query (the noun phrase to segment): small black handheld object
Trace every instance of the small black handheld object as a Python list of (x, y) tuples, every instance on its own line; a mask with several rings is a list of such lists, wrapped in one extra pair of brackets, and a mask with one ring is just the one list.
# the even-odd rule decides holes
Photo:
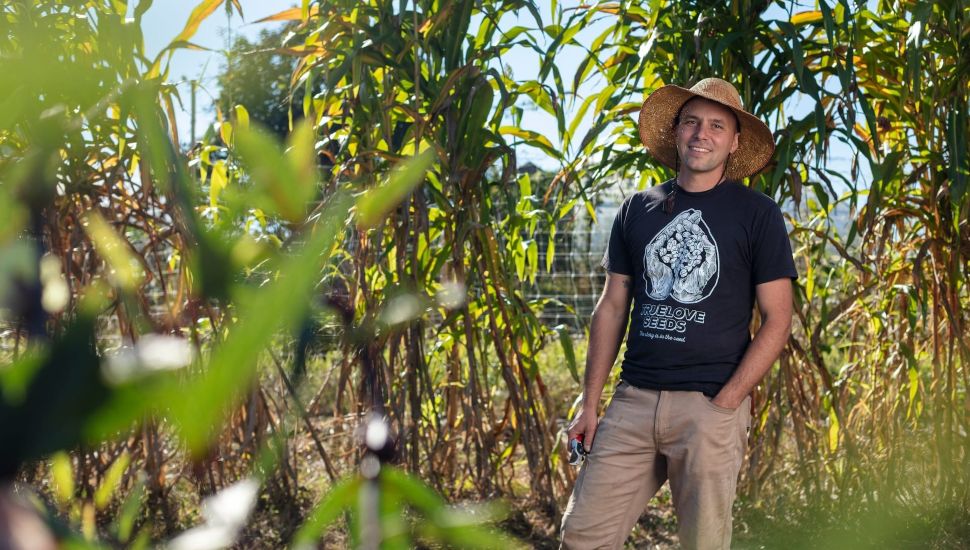
[(581, 465), (585, 460), (588, 453), (583, 444), (584, 435), (579, 435), (575, 438), (571, 438), (568, 442), (569, 458), (569, 464), (574, 465)]

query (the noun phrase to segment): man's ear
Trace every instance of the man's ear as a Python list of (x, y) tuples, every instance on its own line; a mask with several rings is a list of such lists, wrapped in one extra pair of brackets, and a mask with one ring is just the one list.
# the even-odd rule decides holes
[(739, 145), (739, 139), (740, 133), (736, 131), (733, 141), (730, 153), (732, 154), (738, 149)]

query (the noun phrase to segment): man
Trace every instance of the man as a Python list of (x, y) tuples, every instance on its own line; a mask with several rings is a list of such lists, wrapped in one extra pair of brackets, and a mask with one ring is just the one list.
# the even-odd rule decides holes
[[(718, 549), (730, 547), (732, 527), (731, 512), (750, 425), (750, 393), (780, 354), (789, 335), (792, 310), (791, 279), (797, 276), (781, 211), (771, 199), (738, 183), (763, 169), (775, 150), (770, 130), (759, 119), (743, 110), (737, 90), (727, 81), (709, 77), (688, 90), (673, 85), (658, 89), (645, 100), (639, 116), (641, 141), (658, 161), (676, 170), (676, 179), (629, 197), (618, 210), (603, 264), (609, 275), (592, 317), (582, 408), (568, 429), (569, 439), (581, 439), (588, 454), (564, 515), (561, 535), (563, 548), (621, 548), (644, 508), (665, 481), (669, 480), (683, 548)], [(598, 405), (629, 319), (629, 330), (619, 383), (603, 419), (597, 423)], [(749, 330), (755, 300), (763, 322), (752, 340)]]

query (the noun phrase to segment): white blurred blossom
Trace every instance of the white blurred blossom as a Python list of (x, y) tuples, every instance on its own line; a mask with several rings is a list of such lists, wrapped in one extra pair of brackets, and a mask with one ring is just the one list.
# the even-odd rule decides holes
[(381, 320), (388, 325), (393, 325), (409, 321), (418, 317), (421, 312), (421, 304), (415, 295), (407, 294), (394, 297), (390, 300), (381, 313)]
[(255, 479), (249, 478), (233, 484), (205, 500), (201, 508), (204, 523), (183, 533), (172, 540), (167, 546), (167, 550), (216, 550), (231, 546), (246, 523), (255, 505), (259, 489), (259, 483)]
[(442, 306), (448, 309), (455, 309), (463, 305), (467, 298), (467, 289), (463, 283), (456, 281), (447, 281), (442, 284), (442, 288), (436, 293), (436, 300)]
[(194, 350), (188, 341), (184, 338), (169, 335), (149, 334), (141, 337), (135, 346), (125, 346), (107, 358), (103, 368), (103, 374), (108, 381), (116, 384), (125, 382), (155, 372), (182, 368), (190, 364), (194, 357)]

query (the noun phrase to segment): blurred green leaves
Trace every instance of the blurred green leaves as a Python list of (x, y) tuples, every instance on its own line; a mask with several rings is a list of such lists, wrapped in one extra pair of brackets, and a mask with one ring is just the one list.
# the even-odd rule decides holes
[(357, 225), (362, 228), (371, 228), (378, 224), (393, 209), (416, 187), (424, 181), (425, 174), (431, 167), (435, 159), (434, 150), (426, 149), (413, 158), (402, 163), (391, 172), (383, 183), (365, 192), (357, 201)]
[[(69, 449), (108, 442), (146, 422), (172, 425), (180, 443), (194, 457), (205, 457), (217, 443), (225, 418), (258, 379), (260, 359), (278, 335), (295, 333), (320, 308), (334, 257), (351, 227), (374, 228), (440, 169), (441, 145), (409, 138), (394, 149), (406, 157), (375, 174), (377, 185), (354, 196), (356, 182), (325, 182), (319, 147), (333, 136), (309, 119), (292, 130), (284, 147), (250, 121), (244, 108), (235, 108), (234, 121), (223, 124), (224, 148), (206, 144), (192, 159), (180, 152), (169, 118), (175, 90), (166, 83), (165, 58), (188, 43), (202, 21), (225, 2), (205, 0), (195, 8), (181, 33), (150, 65), (142, 56), (140, 22), (149, 2), (140, 2), (131, 21), (119, 17), (118, 6), (95, 5), (86, 18), (73, 17), (74, 6), (65, 2), (15, 3), (4, 15), (12, 31), (3, 36), (2, 70), (23, 84), (0, 93), (0, 143), (6, 154), (0, 162), (0, 203), (8, 213), (0, 224), (4, 297), (69, 277), (70, 309), (48, 308), (16, 360), (0, 370), (0, 474), (9, 479), (23, 464), (55, 453), (52, 463), (55, 493), (82, 536), (66, 543), (80, 547), (97, 538), (96, 515), (107, 512), (118, 493), (128, 487), (110, 531), (119, 543), (146, 544), (146, 531), (136, 534), (136, 521), (146, 489), (144, 479), (131, 480), (132, 456), (124, 451), (107, 467), (89, 500), (79, 501)], [(423, 538), (469, 543), (482, 534), (462, 516), (445, 512), (445, 503), (422, 485), (398, 474), (387, 481), (387, 502), (403, 507), (412, 492), (423, 491), (419, 507), (429, 519)], [(487, 80), (479, 78), (462, 128), (478, 144), (469, 151), (478, 154), (489, 134), (478, 131), (491, 114), (494, 91)], [(105, 349), (99, 322), (114, 315), (125, 334), (119, 349)], [(181, 299), (166, 303), (163, 317), (150, 310), (150, 288)], [(459, 52), (466, 23), (448, 29)], [(52, 241), (69, 247), (52, 254), (40, 254)], [(264, 246), (262, 238), (269, 233), (277, 237), (273, 247)], [(199, 319), (212, 327), (200, 339)], [(259, 460), (260, 467), (272, 469), (274, 460)], [(35, 307), (27, 299), (15, 313)], [(52, 61), (70, 58), (68, 68)], [(58, 47), (37, 48), (38, 40)], [(489, 162), (477, 154), (473, 162)], [(25, 229), (36, 233), (23, 239)]]
[(97, 252), (107, 263), (112, 280), (125, 291), (134, 292), (144, 279), (144, 274), (141, 270), (139, 262), (134, 256), (127, 241), (117, 234), (111, 226), (105, 221), (103, 217), (95, 212), (89, 212), (82, 223)]
[(32, 350), (3, 369), (0, 408), (0, 437), (5, 443), (0, 451), (0, 478), (11, 476), (24, 461), (37, 459), (57, 450), (68, 449), (82, 442), (89, 419), (102, 405), (111, 393), (110, 389), (101, 377), (100, 360), (96, 351), (94, 335), (95, 318), (90, 311), (82, 311), (60, 337), (48, 346), (38, 342)]
[[(235, 318), (223, 343), (201, 357), (187, 380), (176, 372), (157, 371), (143, 377), (117, 379), (105, 374), (96, 340), (96, 321), (106, 307), (138, 308), (137, 301), (129, 301), (148, 280), (131, 232), (92, 209), (75, 218), (115, 287), (127, 298), (112, 305), (114, 291), (100, 284), (74, 290), (88, 301), (49, 342), (37, 341), (13, 364), (1, 370), (0, 432), (7, 443), (2, 454), (3, 474), (8, 475), (21, 463), (82, 442), (97, 442), (155, 413), (174, 420), (190, 449), (202, 452), (225, 410), (252, 381), (261, 351), (277, 331), (290, 329), (307, 315), (321, 271), (343, 230), (350, 204), (346, 194), (333, 194), (311, 222), (306, 217), (319, 192), (313, 129), (306, 125), (291, 134), (286, 153), (260, 130), (248, 127), (241, 115), (234, 142), (253, 189), (248, 198), (268, 214), (296, 225), (303, 243), (269, 259), (275, 277), (256, 292), (240, 274), (241, 264), (226, 260), (249, 237), (217, 227), (207, 228), (194, 211), (200, 193), (194, 188), (186, 162), (171, 139), (160, 104), (165, 101), (151, 66), (138, 82), (140, 39), (136, 21), (131, 33), (115, 33), (116, 18), (108, 11), (95, 11), (90, 18), (71, 18), (70, 6), (53, 1), (34, 4), (14, 3), (5, 16), (11, 31), (5, 38), (3, 68), (24, 84), (0, 96), (3, 146), (13, 153), (0, 161), (0, 175), (6, 183), (0, 193), (6, 212), (0, 245), (5, 250), (0, 289), (7, 298), (16, 290), (10, 283), (31, 286), (40, 276), (32, 241), (19, 239), (19, 233), (32, 208), (72, 209), (71, 193), (91, 190), (78, 177), (100, 178), (99, 173), (86, 170), (106, 161), (123, 167), (143, 159), (148, 168), (135, 172), (132, 180), (92, 181), (101, 188), (157, 189), (169, 199), (167, 210), (153, 223), (172, 224), (194, 266), (198, 299), (234, 297)], [(68, 56), (82, 73), (86, 64), (118, 77), (93, 84), (91, 77), (74, 80), (37, 56), (49, 55), (55, 48), (28, 48), (36, 39), (69, 29), (86, 39), (82, 44), (62, 42), (63, 36), (48, 42), (79, 54)], [(222, 2), (201, 2), (170, 48), (178, 48)], [(59, 172), (66, 179), (66, 198), (10, 188), (10, 184), (37, 185), (51, 190)], [(214, 175), (216, 190), (229, 186), (224, 164)], [(44, 97), (46, 111), (17, 98)], [(40, 170), (54, 157), (65, 161), (51, 170)], [(127, 136), (129, 119), (136, 121), (139, 132)], [(107, 51), (127, 53), (116, 59), (103, 57)], [(127, 142), (138, 147), (120, 149)]]
[(278, 215), (290, 223), (299, 223), (304, 220), (311, 200), (316, 197), (319, 189), (314, 150), (314, 131), (309, 122), (302, 122), (289, 136), (287, 149), (285, 155), (269, 132), (242, 122), (233, 130), (233, 142), (242, 167), (252, 182), (253, 187), (238, 195), (236, 200), (245, 201), (246, 206), (259, 208), (269, 215)]
[(172, 389), (168, 395), (160, 396), (170, 400), (173, 418), (181, 429), (181, 433), (190, 449), (203, 452), (211, 438), (218, 432), (224, 411), (254, 379), (260, 354), (278, 331), (290, 331), (307, 315), (322, 268), (344, 226), (349, 203), (346, 198), (334, 197), (317, 222), (309, 229), (304, 247), (283, 257), (274, 271), (279, 274), (275, 280), (256, 291), (241, 296), (237, 310), (237, 320), (224, 342), (215, 348), (203, 374), (192, 380), (185, 390)]
[[(342, 512), (350, 512), (351, 529), (358, 541), (365, 537), (385, 548), (413, 548), (416, 542), (443, 544), (457, 548), (495, 549), (520, 548), (522, 544), (487, 526), (501, 520), (505, 511), (497, 504), (471, 506), (465, 509), (450, 506), (424, 483), (394, 467), (384, 466), (376, 480), (371, 481), (358, 477), (348, 478), (332, 488), (318, 503), (308, 519), (294, 537), (292, 543), (294, 549), (312, 548), (328, 527), (340, 518)], [(369, 523), (361, 517), (362, 507), (375, 505), (381, 513)], [(368, 502), (375, 497), (379, 502)]]

